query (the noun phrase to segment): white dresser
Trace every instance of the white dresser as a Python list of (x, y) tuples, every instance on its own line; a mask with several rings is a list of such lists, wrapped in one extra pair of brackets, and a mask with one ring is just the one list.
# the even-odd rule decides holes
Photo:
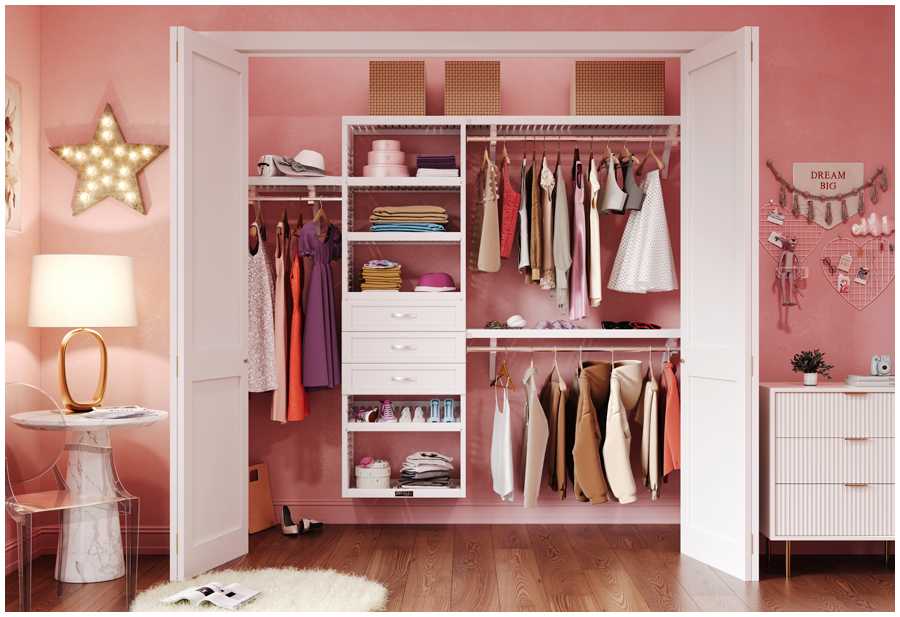
[(894, 535), (894, 389), (879, 387), (850, 387), (831, 382), (810, 388), (796, 383), (761, 383), (760, 388), (760, 532), (769, 540), (786, 541), (786, 575), (790, 577), (790, 544), (792, 540), (878, 540), (886, 542), (886, 555)]

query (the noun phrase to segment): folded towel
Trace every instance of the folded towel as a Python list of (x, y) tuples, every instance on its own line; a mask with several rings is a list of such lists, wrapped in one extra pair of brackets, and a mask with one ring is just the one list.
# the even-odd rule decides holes
[(369, 219), (371, 223), (428, 223), (445, 225), (449, 222), (449, 218), (445, 215), (416, 215), (412, 216), (392, 216), (388, 217), (382, 216), (371, 216)]
[(386, 214), (445, 214), (446, 210), (443, 208), (438, 206), (422, 205), (414, 205), (412, 206), (378, 207), (375, 208), (373, 212), (375, 215)]
[(377, 223), (370, 226), (370, 231), (375, 232), (444, 232), (445, 229), (443, 225), (431, 223)]
[(401, 477), (405, 478), (416, 479), (450, 478), (449, 470), (437, 470), (435, 471), (424, 471), (420, 472), (406, 471), (401, 472)]
[(438, 169), (418, 168), (416, 175), (418, 177), (459, 177), (459, 169)]
[(422, 451), (409, 455), (405, 460), (409, 462), (421, 460), (422, 461), (434, 461), (439, 460), (447, 462), (452, 462), (453, 458), (439, 453), (433, 452)]
[(402, 266), (399, 263), (391, 260), (371, 260), (364, 265), (364, 267), (369, 268), (399, 268)]
[(402, 488), (409, 487), (427, 488), (432, 487), (436, 488), (449, 487), (452, 485), (450, 478), (418, 479), (410, 479), (401, 477), (398, 482), (398, 487)]

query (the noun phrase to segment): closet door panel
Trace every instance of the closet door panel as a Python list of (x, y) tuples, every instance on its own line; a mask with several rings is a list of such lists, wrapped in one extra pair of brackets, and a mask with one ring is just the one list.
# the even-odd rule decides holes
[(172, 114), (172, 195), (173, 213), (171, 227), (172, 334), (171, 467), (171, 579), (184, 580), (248, 552), (248, 490), (247, 349), (248, 329), (246, 196), (247, 182), (248, 58), (185, 28), (172, 28), (171, 98)]
[(753, 247), (751, 190), (753, 139), (752, 110), (751, 29), (742, 29), (688, 54), (682, 58), (682, 133), (683, 137), (682, 220), (682, 347), (681, 384), (682, 552), (746, 581), (753, 577), (751, 550), (755, 518), (753, 433), (755, 429), (752, 399), (751, 355), (753, 351)]

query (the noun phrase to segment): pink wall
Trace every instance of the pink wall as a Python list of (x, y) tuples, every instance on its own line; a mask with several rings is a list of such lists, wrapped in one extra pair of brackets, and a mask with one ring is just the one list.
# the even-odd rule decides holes
[[(41, 105), (40, 6), (7, 6), (5, 14), (5, 77), (21, 85), (23, 106), (18, 112), (22, 120), (22, 233), (5, 232), (5, 382), (17, 381), (40, 386), (41, 378), (39, 365), (40, 349), (40, 330), (27, 327), (28, 299), (32, 256), (40, 252), (40, 198), (41, 192), (39, 150), (39, 138)], [(6, 564), (15, 559), (15, 524), (6, 516)]]
[[(142, 180), (149, 213), (143, 218), (115, 203), (101, 204), (75, 219), (69, 210), (76, 176), (43, 147), (88, 140), (105, 102), (112, 103), (127, 140), (168, 143), (168, 26), (184, 25), (195, 30), (464, 30), (481, 27), (487, 30), (733, 30), (745, 25), (760, 25), (760, 156), (762, 197), (776, 197), (776, 187), (762, 164), (770, 157), (784, 170), (794, 161), (864, 161), (868, 169), (882, 163), (893, 177), (893, 7), (885, 7), (599, 7), (331, 7), (46, 7), (41, 14), (41, 52), (43, 61), (41, 251), (118, 253), (134, 255), (139, 298), (139, 328), (106, 332), (111, 359), (109, 402), (168, 407), (168, 153), (145, 171)], [(251, 61), (251, 160), (261, 153), (292, 153), (312, 143), (326, 154), (328, 173), (337, 173), (338, 114), (366, 112), (364, 62), (341, 61), (355, 79), (309, 79), (332, 61), (288, 62), (287, 79), (265, 67), (288, 61)], [(824, 284), (814, 264), (806, 300), (779, 322), (775, 291), (770, 287), (772, 262), (762, 260), (762, 380), (795, 380), (786, 361), (799, 348), (821, 347), (837, 365), (835, 375), (862, 371), (873, 353), (893, 353), (893, 287), (862, 314), (851, 308)], [(270, 462), (275, 501), (303, 504), (304, 515), (332, 521), (363, 519), (382, 509), (372, 504), (341, 501), (336, 470), (340, 461), (338, 391), (313, 395), (313, 416), (294, 427), (273, 426), (255, 402), (251, 412), (251, 458)], [(168, 424), (114, 435), (124, 484), (144, 499), (143, 522), (148, 526), (150, 546), (164, 547), (168, 513)], [(489, 431), (488, 413), (472, 419), (469, 433), (470, 499), (454, 504), (445, 502), (395, 506), (384, 514), (404, 520), (445, 519), (447, 513), (502, 520), (523, 514), (520, 502), (504, 508), (491, 494), (485, 465)], [(556, 61), (504, 61), (504, 113), (567, 113), (568, 69)], [(536, 513), (557, 520), (611, 520), (622, 509), (547, 501)], [(532, 321), (543, 311), (508, 310), (544, 295), (536, 290), (522, 291), (520, 282), (508, 273), (500, 275), (500, 319), (519, 311)], [(674, 306), (668, 300), (627, 311), (611, 297), (602, 314), (672, 323)], [(42, 376), (46, 384), (55, 382), (55, 347), (62, 333), (50, 329), (42, 335)], [(468, 364), (469, 384), (482, 384), (488, 359), (477, 357)], [(490, 392), (473, 388), (469, 407), (488, 412)], [(440, 100), (440, 66), (429, 68), (431, 101)], [(666, 196), (671, 218), (677, 207), (676, 178), (669, 180)], [(875, 210), (893, 212), (893, 187)], [(319, 121), (329, 134), (308, 133), (304, 127)], [(486, 318), (470, 303), (470, 325)], [(516, 359), (511, 369), (518, 374), (524, 369), (524, 359)], [(475, 298), (484, 291), (474, 280), (469, 289)], [(102, 38), (82, 35), (103, 27)]]

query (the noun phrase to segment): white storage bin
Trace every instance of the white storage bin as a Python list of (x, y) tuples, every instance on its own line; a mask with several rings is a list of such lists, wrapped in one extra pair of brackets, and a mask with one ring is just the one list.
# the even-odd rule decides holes
[(357, 465), (355, 468), (356, 482), (356, 488), (363, 489), (385, 489), (390, 488), (390, 479), (391, 471), (390, 467), (384, 468), (364, 468)]

